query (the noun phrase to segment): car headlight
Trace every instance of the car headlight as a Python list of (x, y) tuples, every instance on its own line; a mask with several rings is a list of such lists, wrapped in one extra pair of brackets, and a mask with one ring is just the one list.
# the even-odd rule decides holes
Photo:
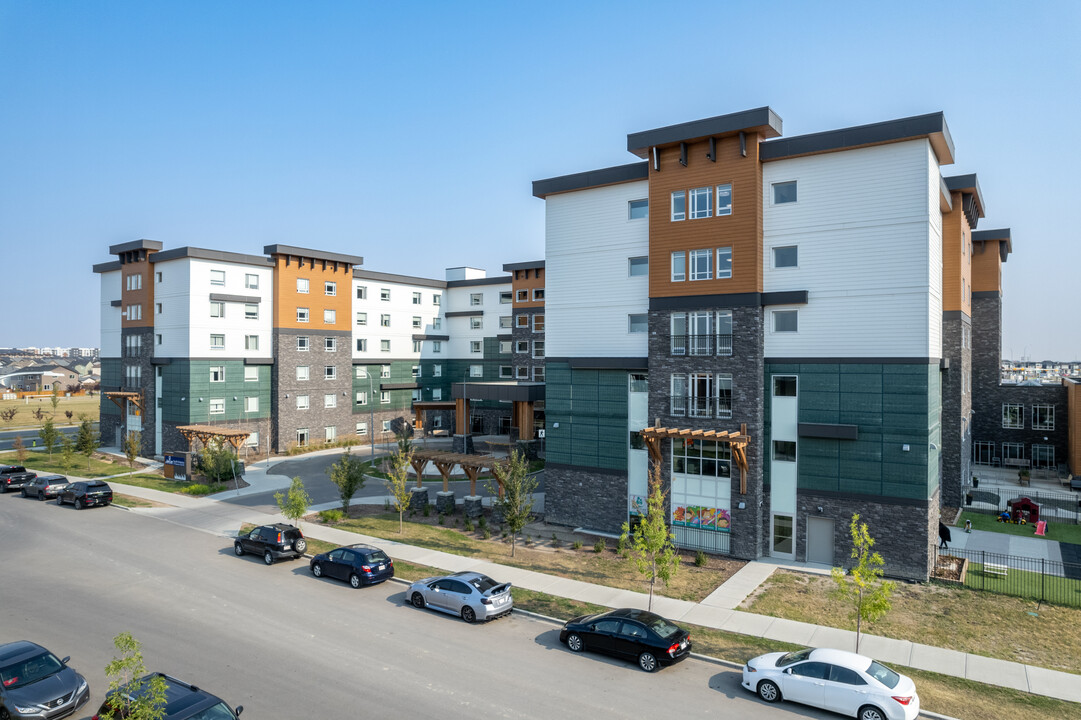
[(14, 709), (18, 712), (24, 714), (29, 714), (37, 712), (40, 710), (36, 707), (22, 707), (17, 705), (13, 705)]
[(80, 694), (86, 689), (88, 685), (85, 679), (81, 678), (79, 686), (76, 692), (76, 695)]

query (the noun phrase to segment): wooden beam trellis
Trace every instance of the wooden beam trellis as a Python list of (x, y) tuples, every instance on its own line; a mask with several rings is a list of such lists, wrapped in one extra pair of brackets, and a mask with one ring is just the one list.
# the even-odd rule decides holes
[(229, 444), (238, 451), (241, 444), (252, 434), (246, 430), (232, 429), (210, 426), (194, 425), (190, 426), (180, 426), (176, 428), (191, 445), (193, 439), (198, 439), (205, 447), (212, 439), (219, 439)]
[(713, 440), (727, 443), (730, 447), (733, 459), (740, 473), (740, 494), (746, 494), (746, 476), (748, 469), (746, 447), (751, 438), (747, 435), (746, 424), (741, 424), (739, 432), (684, 428), (649, 427), (640, 431), (651, 459), (657, 463), (661, 462), (662, 456), (660, 441), (664, 439), (675, 438), (683, 440)]

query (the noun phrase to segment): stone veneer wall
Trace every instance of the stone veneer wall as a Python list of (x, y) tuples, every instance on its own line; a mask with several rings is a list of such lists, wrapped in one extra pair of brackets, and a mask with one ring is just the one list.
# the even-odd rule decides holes
[[(155, 455), (154, 430), (158, 412), (155, 391), (155, 374), (154, 367), (151, 363), (153, 356), (154, 329), (145, 327), (123, 328), (121, 334), (122, 357), (120, 361), (120, 381), (124, 391), (141, 391), (143, 395), (143, 407), (141, 415), (140, 456), (150, 458)], [(136, 366), (141, 368), (140, 386), (136, 387), (127, 384), (125, 367)], [(126, 347), (127, 337), (140, 336), (141, 348), (135, 354)], [(118, 421), (125, 432), (127, 432), (125, 412), (121, 409)], [(111, 443), (115, 440), (115, 425), (113, 437), (102, 434), (102, 440)], [(104, 429), (99, 423), (99, 433)]]
[[(533, 358), (533, 342), (539, 340), (544, 341), (544, 332), (537, 333), (533, 331), (534, 315), (544, 315), (544, 308), (538, 308), (518, 309), (514, 311), (512, 322), (512, 355), (511, 355), (514, 379), (532, 381), (534, 377), (534, 367), (544, 367), (544, 358)], [(529, 341), (529, 353), (517, 353), (517, 341)], [(529, 316), (529, 325), (523, 328), (517, 326), (518, 316)], [(528, 373), (527, 377), (521, 378), (518, 374), (521, 367), (527, 368)]]
[[(297, 331), (290, 329), (275, 329), (272, 334), (276, 360), (271, 383), (271, 404), (274, 420), (272, 445), (279, 452), (283, 452), (296, 442), (296, 430), (307, 427), (309, 431), (308, 443), (324, 442), (325, 428), (334, 425), (338, 436), (355, 433), (353, 382), (353, 374), (349, 331), (313, 330)], [(324, 337), (338, 337), (337, 352), (327, 353), (324, 349)], [(296, 367), (309, 365), (309, 381), (296, 381)], [(309, 395), (309, 410), (298, 410), (296, 405), (297, 394)], [(324, 394), (334, 393), (337, 398), (337, 407), (324, 409)], [(309, 351), (297, 351), (297, 336), (309, 337)], [(324, 368), (331, 365), (336, 366), (336, 379), (324, 380)]]
[(552, 524), (584, 528), (610, 533), (619, 533), (623, 524), (627, 519), (627, 504), (628, 490), (626, 473), (603, 469), (563, 465), (548, 463), (544, 472), (545, 496), (545, 521)]
[(971, 319), (959, 312), (944, 313), (943, 324), (943, 356), (950, 360), (950, 368), (942, 373), (942, 451), (941, 500), (944, 507), (959, 508), (962, 502), (962, 487), (971, 475), (971, 348), (963, 342), (971, 331)]

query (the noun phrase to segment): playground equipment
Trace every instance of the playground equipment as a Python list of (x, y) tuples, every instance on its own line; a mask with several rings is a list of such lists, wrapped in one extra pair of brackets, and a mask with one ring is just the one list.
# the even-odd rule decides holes
[(1040, 522), (1040, 504), (1033, 502), (1029, 497), (1020, 497), (1012, 500), (1007, 503), (1007, 510), (998, 515), (998, 522), (1000, 522), (1024, 525)]

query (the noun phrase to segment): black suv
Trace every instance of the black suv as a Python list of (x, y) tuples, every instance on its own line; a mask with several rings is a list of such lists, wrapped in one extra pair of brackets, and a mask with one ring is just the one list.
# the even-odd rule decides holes
[(22, 466), (4, 466), (0, 473), (0, 493), (5, 493), (11, 490), (19, 489), (23, 487), (37, 476), (36, 473), (28, 471)]
[(262, 555), (265, 563), (269, 565), (283, 557), (295, 558), (303, 556), (307, 546), (306, 541), (298, 528), (288, 524), (279, 523), (277, 524), (260, 526), (238, 535), (234, 543), (234, 551), (237, 556), (242, 556), (246, 552)]
[[(166, 702), (163, 720), (236, 720), (244, 708), (240, 705), (234, 710), (218, 697), (199, 688), (162, 673), (155, 673), (140, 678), (139, 685), (141, 689), (152, 677), (159, 676), (164, 680), (166, 689), (165, 696)], [(94, 716), (92, 720), (100, 720), (105, 717), (114, 717), (120, 719), (127, 717), (123, 707), (114, 707), (113, 701), (117, 696), (117, 690), (110, 694)]]
[(65, 503), (72, 503), (77, 510), (96, 505), (107, 506), (112, 502), (113, 494), (111, 487), (107, 483), (100, 481), (78, 481), (69, 484), (56, 495), (56, 504), (61, 505)]

